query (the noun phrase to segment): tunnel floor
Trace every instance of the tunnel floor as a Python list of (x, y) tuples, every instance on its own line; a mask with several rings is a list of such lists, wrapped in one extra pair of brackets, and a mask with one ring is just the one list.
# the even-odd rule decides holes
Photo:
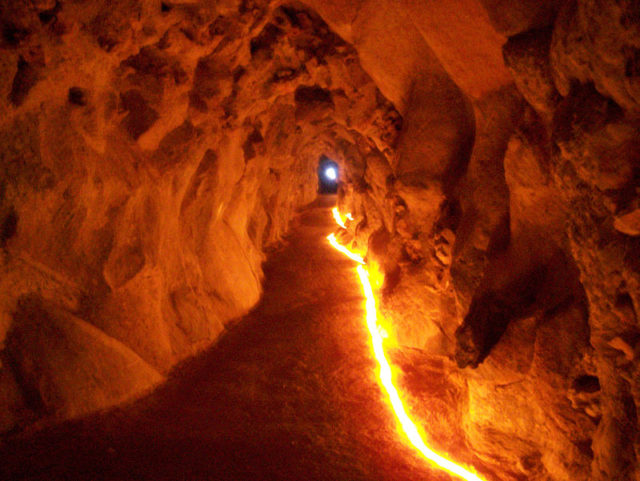
[(252, 312), (236, 323), (212, 348), (175, 369), (166, 383), (149, 395), (125, 407), (8, 440), (0, 449), (0, 479), (7, 480), (328, 480), (449, 480), (446, 474), (431, 471), (403, 441), (375, 380), (375, 369), (363, 320), (364, 306), (353, 263), (326, 244), (325, 236), (334, 229), (330, 211), (336, 196), (324, 196), (301, 212), (281, 248), (271, 253), (265, 267), (264, 298)]

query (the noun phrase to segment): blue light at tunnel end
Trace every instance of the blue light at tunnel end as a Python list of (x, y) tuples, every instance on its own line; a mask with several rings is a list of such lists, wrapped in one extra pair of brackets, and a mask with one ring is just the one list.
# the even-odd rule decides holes
[(327, 179), (331, 181), (336, 181), (338, 176), (336, 168), (332, 167), (329, 167), (325, 169), (324, 174)]

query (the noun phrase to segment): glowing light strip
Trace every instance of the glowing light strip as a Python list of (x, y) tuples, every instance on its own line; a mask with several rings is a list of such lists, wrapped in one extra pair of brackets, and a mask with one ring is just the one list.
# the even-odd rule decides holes
[(446, 471), (467, 481), (485, 481), (481, 477), (430, 449), (421, 437), (415, 424), (408, 415), (404, 405), (399, 396), (397, 389), (393, 383), (391, 369), (383, 348), (383, 338), (377, 326), (377, 313), (376, 302), (366, 266), (361, 257), (353, 253), (343, 246), (337, 243), (335, 237), (332, 233), (328, 238), (332, 246), (351, 258), (356, 257), (361, 265), (357, 266), (357, 270), (366, 301), (366, 322), (371, 338), (374, 354), (380, 368), (379, 375), (380, 381), (386, 392), (395, 414), (404, 432), (412, 444), (427, 460)]
[(344, 229), (346, 229), (346, 226), (339, 212), (337, 207), (333, 207), (332, 212), (334, 219), (338, 225)]
[(339, 251), (350, 258), (356, 262), (360, 264), (365, 264), (365, 263), (362, 257), (350, 251), (345, 247), (338, 243), (336, 238), (332, 232), (327, 238), (331, 245)]

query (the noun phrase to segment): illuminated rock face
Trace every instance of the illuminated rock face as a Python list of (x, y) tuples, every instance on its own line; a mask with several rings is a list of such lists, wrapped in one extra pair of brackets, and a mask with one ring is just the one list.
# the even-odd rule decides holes
[[(394, 8), (389, 2), (366, 1), (346, 12), (330, 2), (308, 1), (359, 50), (363, 66), (403, 114), (403, 128), (390, 166), (371, 155), (364, 167), (345, 165), (351, 181), (342, 189), (341, 210), (355, 215), (351, 227), (357, 243), (388, 276), (381, 295), (398, 343), (421, 349), (425, 359), (443, 357), (457, 364), (446, 369), (466, 403), (450, 411), (451, 420), (459, 415), (468, 444), (506, 479), (633, 479), (638, 476), (638, 358), (640, 292), (639, 288), (638, 195), (639, 126), (637, 89), (638, 11), (631, 3), (587, 1), (569, 2), (403, 2), (405, 9)], [(403, 26), (401, 34), (375, 35), (376, 25)], [(412, 79), (392, 74), (413, 71)]]
[(0, 382), (0, 429), (5, 432), (42, 418), (67, 418), (125, 401), (156, 385), (178, 361), (213, 343), (229, 321), (244, 314), (260, 299), (264, 248), (280, 240), (297, 208), (315, 199), (319, 155), (332, 155), (343, 145), (354, 145), (366, 136), (387, 150), (399, 127), (399, 116), (359, 65), (355, 51), (331, 32), (317, 16), (291, 7), (269, 12), (230, 4), (218, 6), (127, 1), (95, 3), (17, 2), (2, 7), (3, 45), (0, 94), (1, 192), (0, 340), (3, 346)]
[(230, 320), (246, 312), (259, 298), (264, 249), (280, 239), (297, 207), (314, 199), (318, 162), (324, 155), (338, 162), (344, 177), (339, 192), (340, 209), (353, 215), (349, 230), (371, 267), (385, 272), (381, 308), (393, 319), (391, 330), (400, 345), (419, 349), (422, 357), (445, 363), (460, 404), (448, 404), (474, 453), (503, 479), (622, 480), (637, 478), (640, 326), (640, 207), (638, 199), (640, 136), (640, 20), (635, 2), (462, 0), (435, 2), (407, 0), (307, 0), (279, 8), (267, 1), (173, 2), (123, 0), (115, 2), (7, 2), (1, 8), (0, 105), (0, 312), (0, 428), (5, 432), (44, 418), (65, 418), (119, 403), (156, 385), (175, 363), (212, 343)]

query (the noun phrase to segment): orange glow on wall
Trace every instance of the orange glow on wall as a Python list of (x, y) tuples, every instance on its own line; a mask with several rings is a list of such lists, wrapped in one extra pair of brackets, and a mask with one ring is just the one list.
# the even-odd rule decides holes
[[(393, 382), (392, 370), (384, 351), (384, 331), (378, 324), (378, 316), (375, 298), (368, 270), (361, 256), (357, 255), (338, 243), (333, 233), (327, 237), (333, 247), (358, 262), (357, 271), (366, 301), (366, 324), (370, 334), (374, 356), (379, 366), (379, 381), (387, 395), (397, 420), (411, 443), (430, 463), (446, 471), (467, 481), (485, 481), (480, 476), (442, 455), (437, 453), (427, 446), (419, 432), (416, 425), (407, 413), (405, 407)], [(342, 218), (335, 207), (334, 217)]]

